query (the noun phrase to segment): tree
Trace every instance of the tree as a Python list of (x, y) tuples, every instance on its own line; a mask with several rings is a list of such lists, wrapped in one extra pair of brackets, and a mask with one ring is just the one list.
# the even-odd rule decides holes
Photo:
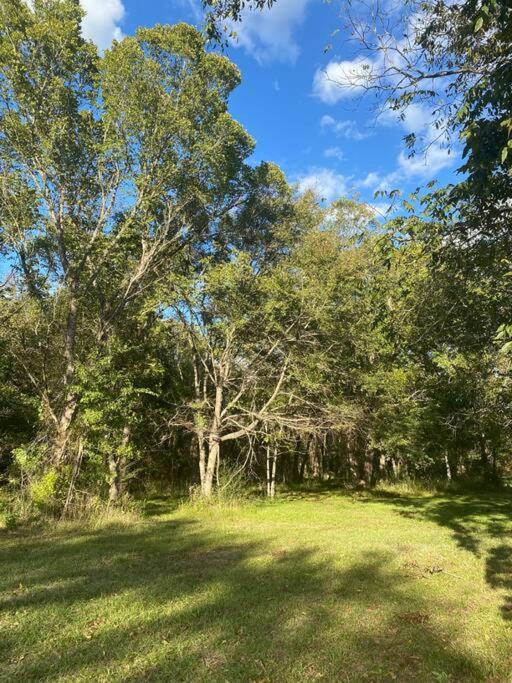
[(193, 394), (180, 406), (172, 424), (184, 426), (195, 434), (198, 443), (200, 477), (203, 495), (211, 496), (214, 476), (219, 463), (221, 444), (249, 436), (272, 416), (283, 395), (290, 363), (290, 346), (300, 320), (283, 311), (283, 292), (276, 291), (275, 280), (279, 264), (293, 246), (294, 236), (300, 232), (299, 215), (293, 205), (291, 192), (278, 168), (265, 164), (248, 173), (246, 190), (206, 252), (191, 250), (184, 254), (182, 276), (170, 278), (165, 306), (173, 308), (168, 323), (187, 347), (182, 360), (191, 365)]
[(89, 349), (93, 346), (92, 363), (121, 316), (128, 316), (137, 299), (155, 282), (161, 270), (185, 244), (206, 239), (219, 217), (229, 211), (237, 179), (253, 143), (243, 129), (227, 114), (227, 97), (239, 80), (238, 70), (226, 58), (204, 51), (204, 41), (196, 30), (183, 24), (139, 30), (136, 35), (116, 44), (100, 59), (93, 45), (80, 36), (81, 9), (73, 0), (55, 2), (8, 0), (3, 4), (0, 19), (0, 122), (1, 226), (3, 246), (17, 273), (19, 290), (28, 300), (50, 346), (51, 375), (41, 363), (31, 378), (45, 412), (45, 427), (50, 439), (49, 460), (58, 469), (69, 460), (72, 428), (80, 409), (81, 391), (76, 370), (88, 362)]
[[(166, 306), (173, 308), (167, 322), (184, 346), (181, 356), (185, 374), (193, 376), (192, 392), (182, 397), (170, 425), (184, 427), (195, 435), (198, 447), (200, 479), (204, 495), (210, 496), (221, 447), (248, 438), (265, 448), (273, 446), (269, 492), (274, 491), (277, 445), (288, 440), (291, 434), (315, 438), (347, 419), (347, 408), (332, 405), (340, 355), (349, 351), (343, 345), (350, 331), (336, 341), (335, 334), (349, 320), (341, 319), (343, 306), (349, 308), (353, 317), (358, 304), (354, 301), (351, 278), (361, 277), (360, 263), (350, 248), (355, 238), (340, 233), (340, 229), (366, 226), (372, 215), (365, 208), (341, 201), (328, 210), (320, 210), (310, 195), (290, 205), (291, 193), (274, 170), (258, 190), (244, 199), (237, 213), (231, 216), (237, 239), (224, 244), (223, 248), (195, 260), (186, 254), (183, 275), (169, 282), (170, 298)], [(252, 230), (256, 205), (260, 216), (259, 236)], [(273, 180), (274, 193), (269, 212), (269, 180)], [(261, 181), (261, 171), (256, 169), (257, 179)]]
[[(389, 223), (390, 234), (379, 241), (377, 258), (383, 265), (374, 286), (375, 303), (382, 302), (376, 320), (381, 336), (381, 349), (363, 382), (373, 399), (374, 423), (373, 438), (383, 452), (388, 453), (411, 472), (435, 471), (440, 475), (444, 470), (451, 475), (475, 472), (483, 462), (489, 475), (492, 453), (508, 458), (508, 449), (499, 440), (508, 433), (510, 418), (506, 397), (510, 389), (506, 359), (501, 356), (494, 342), (494, 331), (506, 305), (507, 293), (501, 288), (498, 263), (493, 274), (489, 269), (460, 270), (460, 244), (445, 249), (440, 263), (435, 241), (443, 239), (430, 224), (415, 218), (401, 218)], [(495, 430), (495, 420), (501, 424), (501, 429)]]

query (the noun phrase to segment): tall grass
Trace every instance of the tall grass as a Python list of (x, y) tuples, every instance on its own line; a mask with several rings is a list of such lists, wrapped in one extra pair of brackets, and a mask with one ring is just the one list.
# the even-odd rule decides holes
[(18, 528), (40, 527), (57, 525), (61, 526), (94, 527), (108, 524), (129, 525), (141, 520), (142, 502), (129, 499), (124, 500), (114, 506), (94, 494), (83, 492), (77, 492), (64, 515), (43, 509), (34, 502), (27, 490), (20, 490), (15, 492), (3, 490), (0, 494), (0, 528), (11, 530)]

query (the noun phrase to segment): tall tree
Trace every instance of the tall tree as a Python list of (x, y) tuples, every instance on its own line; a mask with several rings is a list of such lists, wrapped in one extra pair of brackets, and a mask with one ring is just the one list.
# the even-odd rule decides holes
[(43, 326), (52, 335), (53, 373), (49, 377), (41, 367), (31, 376), (45, 408), (51, 437), (50, 460), (57, 469), (68, 459), (71, 430), (81, 403), (76, 369), (86, 361), (91, 342), (102, 345), (111, 332), (114, 323), (158, 277), (159, 272), (185, 244), (206, 239), (221, 215), (228, 212), (243, 164), (254, 144), (245, 131), (227, 113), (227, 97), (239, 81), (238, 69), (225, 58), (205, 51), (204, 42), (198, 31), (184, 24), (143, 29), (99, 57), (94, 46), (81, 38), (81, 9), (74, 0), (43, 1), (5, 0), (0, 12), (0, 188), (1, 192), (0, 219), (3, 246), (18, 275), (19, 286), (32, 303)]

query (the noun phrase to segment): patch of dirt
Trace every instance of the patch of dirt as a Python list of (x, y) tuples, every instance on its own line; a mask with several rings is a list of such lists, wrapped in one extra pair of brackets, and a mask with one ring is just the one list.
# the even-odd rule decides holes
[(270, 552), (271, 557), (280, 558), (284, 557), (289, 554), (288, 553), (289, 551), (285, 549), (275, 549)]
[(426, 574), (436, 574), (444, 572), (443, 568), (437, 565), (434, 565), (430, 566), (424, 567), (423, 572)]
[(414, 551), (414, 546), (407, 544), (400, 544), (396, 546), (396, 550), (399, 552), (411, 552), (413, 549)]
[(104, 618), (100, 617), (100, 618), (95, 619), (88, 622), (85, 629), (83, 633), (83, 637), (87, 640), (91, 640), (95, 633), (105, 622)]
[(224, 665), (226, 661), (225, 655), (215, 651), (208, 651), (203, 653), (202, 659), (204, 664), (207, 669), (212, 670), (216, 669)]
[(422, 566), (414, 560), (403, 562), (403, 568), (408, 570), (412, 570), (413, 574), (418, 575), (426, 576), (438, 574), (442, 573), (444, 570), (442, 566), (436, 565), (430, 565)]

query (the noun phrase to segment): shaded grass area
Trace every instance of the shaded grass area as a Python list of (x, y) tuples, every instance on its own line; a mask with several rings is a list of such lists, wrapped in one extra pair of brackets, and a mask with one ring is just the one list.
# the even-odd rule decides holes
[(485, 574), (488, 585), (503, 591), (503, 602), (501, 610), (504, 619), (512, 620), (512, 501), (510, 494), (478, 495), (464, 495), (454, 496), (447, 499), (436, 499), (426, 500), (421, 497), (397, 497), (392, 494), (385, 495), (377, 493), (372, 499), (386, 499), (402, 516), (418, 520), (429, 520), (452, 531), (452, 537), (459, 547), (468, 551), (481, 559), (485, 566)]
[(512, 589), (512, 503), (506, 496), (412, 497), (378, 493), (355, 496), (320, 489), (307, 494), (294, 494), (274, 503), (249, 504), (236, 509), (180, 507), (162, 498), (149, 502), (147, 519), (130, 526), (107, 526), (97, 529), (62, 529), (46, 534), (0, 532), (0, 680), (11, 681), (354, 681), (512, 681), (512, 624), (510, 609)]

